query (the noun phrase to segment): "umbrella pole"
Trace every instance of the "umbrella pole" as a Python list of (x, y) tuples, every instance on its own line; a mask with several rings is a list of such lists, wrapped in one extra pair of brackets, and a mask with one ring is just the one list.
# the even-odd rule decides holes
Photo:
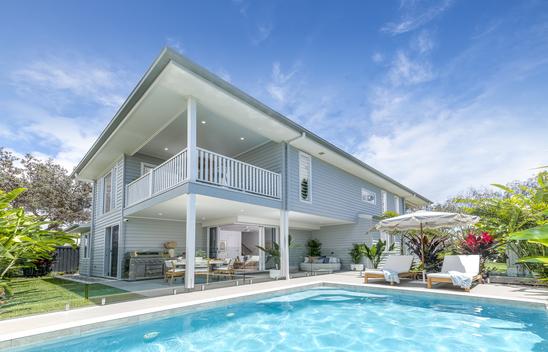
[(424, 244), (423, 225), (421, 221), (420, 226), (420, 231), (421, 249), (421, 258), (423, 266), (422, 276), (422, 280), (424, 284), (426, 281), (425, 259), (424, 248)]

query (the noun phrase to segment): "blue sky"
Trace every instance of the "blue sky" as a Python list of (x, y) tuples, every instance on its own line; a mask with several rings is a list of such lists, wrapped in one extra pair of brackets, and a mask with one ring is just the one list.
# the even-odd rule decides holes
[(20, 154), (32, 153), (40, 157), (52, 157), (70, 169), (80, 159), (163, 47), (169, 45), (294, 120), (431, 199), (441, 201), (472, 186), (479, 187), (526, 177), (534, 173), (533, 168), (548, 163), (548, 1), (282, 1), (80, 1), (19, 1), (3, 2), (0, 14), (0, 145)]

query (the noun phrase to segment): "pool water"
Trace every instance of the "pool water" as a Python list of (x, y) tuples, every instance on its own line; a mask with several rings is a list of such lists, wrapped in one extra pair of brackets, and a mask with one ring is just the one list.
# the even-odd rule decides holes
[(25, 351), (79, 351), (144, 351), (149, 352), (208, 351), (459, 351), (548, 351), (548, 314), (544, 310), (475, 303), (471, 300), (451, 300), (434, 298), (428, 295), (366, 292), (334, 288), (317, 288), (284, 295), (271, 297), (154, 320), (111, 331), (63, 341), (55, 344), (32, 348)]

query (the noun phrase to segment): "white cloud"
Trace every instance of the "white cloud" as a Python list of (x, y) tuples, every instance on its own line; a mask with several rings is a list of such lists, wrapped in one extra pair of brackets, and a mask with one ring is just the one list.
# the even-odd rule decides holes
[(274, 62), (272, 66), (271, 81), (268, 83), (266, 88), (271, 97), (275, 99), (279, 104), (283, 105), (287, 103), (290, 96), (290, 94), (294, 94), (295, 84), (292, 79), (298, 71), (297, 65), (294, 65), (293, 69), (286, 73), (282, 72), (281, 66), (279, 62)]
[(16, 87), (25, 93), (38, 91), (43, 94), (58, 100), (67, 100), (66, 92), (82, 98), (91, 100), (100, 105), (117, 108), (123, 102), (124, 96), (119, 94), (124, 81), (125, 75), (121, 72), (115, 71), (103, 65), (85, 61), (63, 60), (55, 58), (47, 60), (36, 61), (14, 72), (12, 80)]
[(269, 38), (273, 30), (273, 25), (270, 23), (265, 23), (257, 25), (256, 30), (252, 38), (252, 42), (255, 46), (260, 44)]
[(388, 76), (391, 83), (396, 86), (405, 85), (410, 85), (422, 83), (432, 80), (435, 77), (430, 64), (428, 60), (413, 59), (403, 51), (399, 51), (392, 63)]
[(424, 1), (408, 0), (402, 0), (401, 2), (400, 9), (401, 15), (399, 20), (395, 22), (390, 22), (384, 25), (381, 29), (381, 31), (394, 35), (402, 34), (416, 29), (428, 23), (446, 11), (451, 6), (452, 2), (451, 0), (436, 1), (433, 6)]
[[(503, 183), (518, 179), (524, 179), (534, 173), (531, 169), (547, 162), (548, 142), (542, 131), (534, 128), (524, 129), (517, 116), (509, 115), (504, 116), (501, 111), (487, 111), (477, 107), (449, 113), (449, 115), (414, 123), (404, 123), (400, 126), (395, 126), (392, 132), (386, 135), (374, 135), (358, 149), (357, 156), (368, 162), (406, 185), (412, 185), (413, 189), (435, 201), (444, 201), (447, 197), (455, 195), (471, 186), (484, 186), (494, 183)], [(530, 143), (533, 139), (536, 143)]]
[(379, 52), (374, 52), (372, 56), (371, 57), (372, 61), (376, 63), (380, 63), (384, 60), (384, 56)]

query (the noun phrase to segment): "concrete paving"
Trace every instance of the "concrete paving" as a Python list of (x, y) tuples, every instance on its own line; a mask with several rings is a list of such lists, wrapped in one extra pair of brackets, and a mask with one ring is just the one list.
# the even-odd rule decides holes
[(162, 317), (190, 310), (216, 306), (246, 300), (258, 295), (283, 293), (314, 286), (341, 286), (388, 292), (409, 292), (485, 302), (495, 302), (507, 305), (523, 305), (544, 310), (548, 305), (548, 289), (522, 286), (493, 284), (478, 285), (472, 289), (470, 293), (466, 293), (461, 289), (455, 288), (450, 285), (441, 284), (434, 289), (426, 289), (421, 281), (404, 281), (398, 286), (391, 286), (381, 280), (377, 283), (363, 284), (363, 280), (357, 272), (342, 272), (333, 274), (267, 282), (248, 285), (233, 286), (144, 299), (102, 306), (97, 306), (0, 321), (0, 350), (52, 340), (68, 336), (78, 336), (87, 333), (126, 325), (150, 319)]

